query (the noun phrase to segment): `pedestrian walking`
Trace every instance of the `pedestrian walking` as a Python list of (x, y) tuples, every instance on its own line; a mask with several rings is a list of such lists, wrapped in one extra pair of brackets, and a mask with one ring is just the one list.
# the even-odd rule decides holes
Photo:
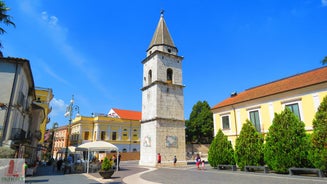
[(200, 171), (200, 165), (201, 159), (198, 153), (196, 156), (195, 162), (198, 170), (199, 169)]
[(202, 162), (201, 166), (202, 170), (205, 170), (205, 161), (203, 159)]
[(176, 166), (177, 159), (175, 155), (173, 161), (174, 166)]
[(160, 164), (161, 164), (161, 157), (160, 153), (158, 153), (157, 158), (157, 163)]

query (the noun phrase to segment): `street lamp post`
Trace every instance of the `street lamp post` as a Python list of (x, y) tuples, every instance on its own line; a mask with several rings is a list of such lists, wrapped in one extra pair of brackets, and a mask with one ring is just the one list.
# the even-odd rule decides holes
[(51, 147), (51, 151), (50, 155), (51, 153), (51, 158), (54, 159), (54, 153), (53, 155), (54, 151), (55, 141), (54, 136), (55, 138), (54, 133), (55, 135), (55, 129), (58, 128), (58, 124), (56, 121), (53, 125), (52, 130), (52, 138), (51, 142), (52, 141)]
[(66, 162), (67, 161), (69, 141), (71, 132), (71, 125), (73, 112), (74, 110), (76, 111), (77, 109), (77, 113), (79, 116), (79, 106), (75, 105), (74, 104), (74, 95), (72, 95), (72, 100), (71, 98), (70, 103), (67, 107), (66, 110), (65, 117), (69, 117), (69, 123), (67, 127), (67, 135), (66, 142), (65, 157), (64, 157)]

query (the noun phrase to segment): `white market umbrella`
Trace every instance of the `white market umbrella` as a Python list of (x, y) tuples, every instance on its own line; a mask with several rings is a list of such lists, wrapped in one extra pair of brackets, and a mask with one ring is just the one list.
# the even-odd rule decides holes
[[(118, 147), (108, 142), (102, 141), (92, 141), (94, 142), (90, 142), (82, 144), (75, 149), (75, 151), (88, 151), (88, 155), (87, 170), (87, 174), (89, 171), (89, 159), (90, 151), (107, 151), (105, 152), (116, 151), (117, 153), (117, 157), (118, 159), (119, 155)], [(118, 172), (118, 168), (117, 166), (117, 170)]]

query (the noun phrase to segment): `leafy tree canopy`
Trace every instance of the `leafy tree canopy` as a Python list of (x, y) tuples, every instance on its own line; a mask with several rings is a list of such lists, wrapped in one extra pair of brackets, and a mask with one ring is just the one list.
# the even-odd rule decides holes
[(205, 101), (201, 102), (202, 101), (198, 101), (193, 107), (190, 116), (189, 120), (186, 121), (186, 130), (187, 140), (188, 142), (197, 143), (202, 143), (206, 144), (210, 143), (213, 139), (213, 113), (211, 112), (209, 104)]
[(264, 153), (264, 157), (265, 161), (270, 168), (274, 170), (278, 173), (287, 173), (289, 167), (306, 167), (310, 164), (307, 159), (308, 150), (309, 148), (307, 138), (304, 127), (305, 126), (303, 122), (299, 120), (297, 116), (288, 108), (287, 108), (279, 114), (275, 113), (272, 125), (269, 127), (269, 131), (267, 135)]
[[(3, 0), (0, 0), (0, 21), (2, 24), (15, 26), (14, 22), (11, 21), (12, 17), (11, 16), (7, 14), (7, 10), (8, 11), (11, 9), (9, 8), (8, 8)], [(1, 26), (0, 29), (0, 34), (2, 34), (6, 33), (5, 29)], [(2, 47), (1, 41), (0, 43), (0, 47)]]
[(244, 166), (249, 165), (253, 165), (257, 166), (260, 165), (264, 165), (263, 158), (264, 158), (263, 153), (263, 141), (264, 143), (263, 137), (256, 129), (252, 123), (248, 120), (247, 119), (245, 125), (244, 123), (241, 130), (240, 135), (236, 140), (235, 151), (235, 159), (238, 166), (243, 170)]
[[(311, 136), (311, 140), (312, 150), (310, 150), (309, 154), (309, 158), (312, 163), (315, 167), (323, 170), (327, 170), (327, 118), (327, 97), (326, 95), (321, 103), (315, 115), (315, 117), (313, 121), (313, 132)], [(327, 56), (326, 59), (327, 61)]]
[(327, 55), (322, 61), (323, 66), (324, 65), (327, 64)]
[(235, 164), (234, 155), (234, 151), (231, 142), (228, 140), (226, 134), (225, 136), (220, 128), (217, 134), (214, 139), (210, 145), (208, 153), (208, 160), (209, 164), (213, 167), (216, 167), (220, 164), (227, 165), (233, 165)]

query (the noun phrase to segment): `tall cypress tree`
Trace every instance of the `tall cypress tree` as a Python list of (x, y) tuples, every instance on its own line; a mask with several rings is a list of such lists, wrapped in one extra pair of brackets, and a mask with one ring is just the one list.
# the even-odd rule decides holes
[(243, 170), (245, 165), (253, 165), (257, 166), (260, 165), (264, 165), (263, 158), (263, 141), (264, 143), (263, 137), (256, 129), (253, 125), (249, 120), (248, 121), (247, 119), (245, 124), (243, 124), (239, 137), (236, 139), (235, 152), (235, 160), (238, 166)]
[(214, 139), (210, 145), (208, 153), (208, 160), (209, 164), (213, 167), (216, 167), (220, 164), (229, 165), (233, 165), (235, 164), (234, 155), (234, 151), (232, 145), (230, 141), (228, 141), (227, 136), (226, 137), (220, 128), (217, 134)]
[(326, 95), (321, 103), (315, 115), (315, 117), (313, 121), (313, 132), (311, 135), (311, 142), (312, 148), (309, 152), (309, 158), (312, 163), (315, 167), (323, 170), (327, 170), (327, 97)]
[(275, 113), (275, 118), (274, 116), (273, 122), (269, 129), (266, 139), (264, 154), (264, 159), (267, 165), (272, 169), (278, 173), (287, 173), (289, 167), (306, 167), (308, 163), (307, 160), (308, 147), (307, 143), (308, 143), (304, 127), (306, 125), (301, 121), (300, 121), (296, 115), (287, 108), (279, 114)]

